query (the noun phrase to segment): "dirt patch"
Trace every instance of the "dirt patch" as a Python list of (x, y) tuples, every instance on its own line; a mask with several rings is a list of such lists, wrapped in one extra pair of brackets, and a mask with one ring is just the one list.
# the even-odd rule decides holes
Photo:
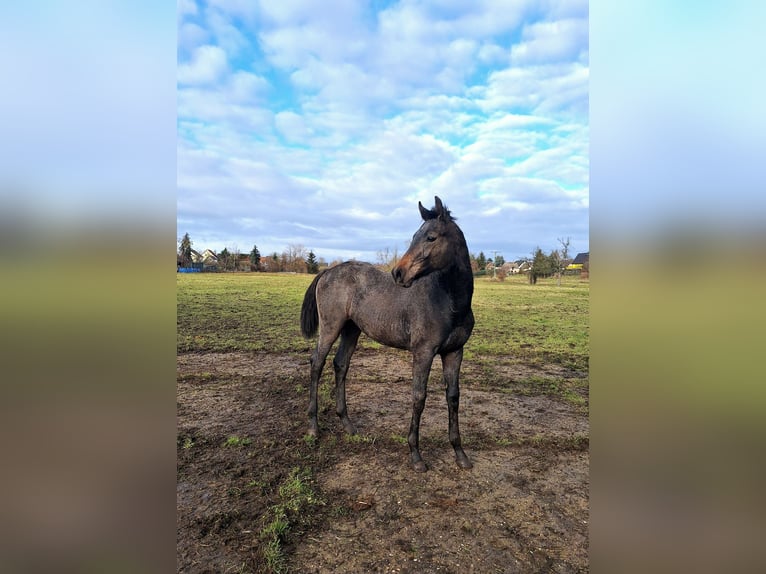
[[(352, 362), (347, 389), (350, 416), (361, 434), (352, 439), (343, 433), (327, 389), (320, 399), (320, 440), (305, 441), (308, 359), (287, 354), (191, 354), (178, 356), (178, 572), (482, 572), (582, 572), (588, 570), (588, 444), (587, 383), (581, 391), (583, 401), (567, 401), (556, 395), (513, 392), (515, 381), (529, 379), (530, 367), (501, 363), (489, 374), (493, 385), (480, 384), (487, 371), (464, 364), (461, 393), (461, 428), (465, 450), (475, 465), (469, 472), (458, 469), (447, 436), (447, 411), (440, 379), (440, 365), (435, 361), (421, 427), (421, 451), (430, 471), (422, 475), (409, 469), (406, 438), (411, 412), (409, 354), (385, 349), (359, 349)], [(298, 468), (304, 470), (316, 498), (286, 512), (290, 527), (280, 536), (280, 562), (268, 555), (268, 537), (264, 534), (277, 508), (284, 508), (284, 486)], [(557, 365), (545, 365), (532, 369), (539, 380), (583, 377), (588, 374), (566, 372)], [(331, 382), (330, 367), (323, 380)]]

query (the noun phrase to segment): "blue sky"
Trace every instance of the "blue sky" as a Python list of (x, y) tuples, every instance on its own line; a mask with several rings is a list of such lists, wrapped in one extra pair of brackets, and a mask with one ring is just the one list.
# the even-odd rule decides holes
[(420, 222), (417, 201), (430, 207), (438, 194), (459, 220), (472, 253), (499, 251), (508, 259), (529, 255), (537, 245), (546, 251), (559, 247), (558, 238), (571, 238), (570, 251), (588, 251), (589, 171), (588, 87), (589, 83), (588, 2), (527, 2), (446, 0), (423, 2), (180, 0), (178, 5), (177, 144), (177, 234), (189, 233), (196, 249), (237, 249), (246, 253), (256, 243), (262, 253), (282, 252), (290, 244), (301, 245), (327, 260), (355, 258), (374, 261), (380, 249), (403, 251)]

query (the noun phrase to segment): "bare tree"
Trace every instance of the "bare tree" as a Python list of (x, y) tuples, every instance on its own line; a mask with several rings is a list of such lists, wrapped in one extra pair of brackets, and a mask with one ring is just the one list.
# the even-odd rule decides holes
[(234, 271), (240, 271), (240, 251), (236, 243), (232, 248), (231, 256), (232, 262), (232, 266)]
[(285, 252), (283, 253), (285, 266), (285, 270), (300, 273), (305, 273), (307, 269), (306, 259), (308, 254), (306, 248), (300, 244), (290, 244)]
[(561, 284), (561, 276), (565, 268), (568, 263), (569, 254), (570, 236), (565, 239), (559, 238), (557, 240), (562, 246), (561, 250), (557, 252), (557, 264), (556, 268), (557, 278), (557, 285), (560, 286)]
[(377, 251), (377, 262), (378, 266), (387, 271), (392, 270), (394, 266), (398, 263), (399, 259), (398, 249), (395, 247), (392, 253), (388, 246), (382, 250)]

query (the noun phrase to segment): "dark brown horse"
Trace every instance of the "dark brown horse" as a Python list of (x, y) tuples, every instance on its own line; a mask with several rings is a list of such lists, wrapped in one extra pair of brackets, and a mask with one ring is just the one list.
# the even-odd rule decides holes
[(449, 212), (437, 196), (434, 209), (429, 210), (418, 204), (424, 222), (414, 235), (410, 246), (390, 275), (366, 263), (346, 262), (319, 273), (306, 291), (301, 312), (301, 331), (306, 338), (319, 333), (317, 345), (311, 357), (310, 399), (308, 413), (310, 435), (318, 436), (317, 407), (317, 388), (328, 353), (339, 335), (340, 343), (333, 361), (335, 376), (337, 413), (346, 432), (355, 434), (356, 430), (347, 413), (345, 382), (350, 360), (361, 332), (382, 344), (411, 351), (413, 355), (413, 407), (408, 439), (412, 467), (419, 472), (428, 470), (419, 452), (419, 426), (426, 399), (427, 383), (435, 354), (441, 356), (449, 417), (449, 439), (454, 449), (457, 465), (470, 469), (472, 465), (462, 448), (458, 420), (459, 398), (459, 376), (464, 346), (475, 324), (472, 311), (473, 277), (465, 238)]

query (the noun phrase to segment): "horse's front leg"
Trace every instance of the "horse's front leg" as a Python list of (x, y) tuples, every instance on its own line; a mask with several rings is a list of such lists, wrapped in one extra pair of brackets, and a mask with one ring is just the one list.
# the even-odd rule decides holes
[(463, 348), (450, 353), (442, 354), (443, 373), (449, 416), (449, 440), (454, 449), (457, 463), (462, 468), (469, 469), (473, 466), (462, 448), (459, 426), (458, 416), (460, 391), (459, 390), (459, 374), (461, 366), (463, 354)]
[(427, 391), (427, 384), (434, 355), (432, 352), (427, 354), (414, 354), (413, 363), (413, 404), (411, 424), (409, 429), (408, 442), (410, 450), (411, 465), (417, 472), (426, 472), (428, 468), (422, 458), (419, 449), (419, 431), (421, 416), (425, 406)]

